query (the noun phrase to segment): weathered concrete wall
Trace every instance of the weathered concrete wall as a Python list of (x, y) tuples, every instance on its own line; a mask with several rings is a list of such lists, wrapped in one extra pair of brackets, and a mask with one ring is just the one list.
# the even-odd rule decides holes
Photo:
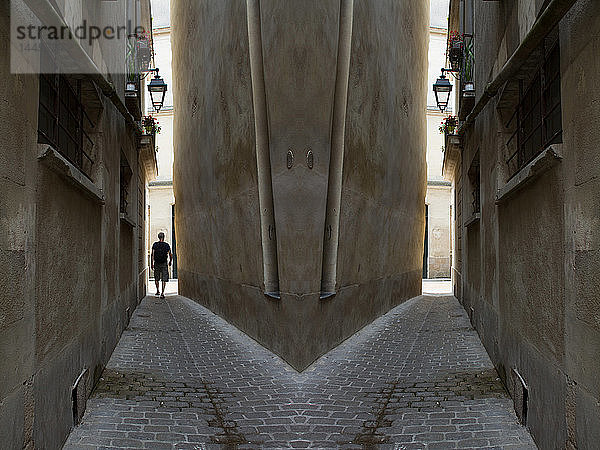
[[(131, 313), (145, 292), (145, 258), (140, 263), (139, 248), (145, 249), (143, 231), (145, 174), (139, 162), (135, 134), (111, 102), (100, 95), (101, 108), (93, 135), (95, 160), (92, 182), (105, 196), (104, 204), (80, 183), (67, 176), (56, 165), (38, 157), (49, 148), (38, 143), (39, 76), (9, 74), (8, 2), (3, 2), (0, 11), (0, 96), (4, 101), (0, 113), (0, 134), (3, 144), (0, 150), (0, 259), (8, 271), (0, 282), (0, 439), (2, 448), (60, 448), (74, 424), (71, 387), (84, 368), (90, 372), (84, 388), (90, 393), (128, 320), (127, 307)], [(121, 220), (119, 214), (119, 171), (121, 151), (125, 154), (133, 172), (130, 188), (130, 217), (137, 223), (135, 227)]]
[(33, 389), (31, 375), (36, 365), (35, 342), (36, 317), (35, 312), (35, 217), (36, 173), (30, 161), (37, 161), (37, 81), (34, 77), (9, 75), (9, 2), (3, 2), (0, 6), (0, 59), (5, 63), (1, 65), (0, 97), (4, 99), (0, 114), (3, 144), (0, 150), (0, 242), (0, 260), (7, 271), (0, 282), (0, 390), (0, 435), (3, 444), (10, 448), (20, 448), (32, 438), (33, 416)]
[[(174, 82), (176, 106), (174, 171), (180, 292), (208, 306), (300, 369), (395, 304), (420, 293), (425, 177), (425, 87), (428, 5), (394, 1), (240, 1), (176, 2), (172, 4)], [(278, 284), (280, 300), (263, 295), (273, 276)], [(322, 301), (323, 279), (335, 285), (336, 295)], [(273, 208), (273, 226), (269, 221), (269, 208)], [(274, 245), (274, 255), (262, 249)], [(328, 250), (324, 269), (324, 245)]]
[(581, 448), (594, 448), (600, 441), (600, 380), (597, 375), (600, 371), (600, 360), (596, 357), (600, 352), (600, 295), (598, 291), (600, 284), (600, 155), (597, 148), (600, 137), (600, 60), (598, 56), (600, 48), (600, 3), (593, 1), (579, 0), (561, 24), (561, 63), (565, 65), (562, 73), (563, 105), (563, 128), (565, 185), (564, 228), (565, 255), (564, 259), (565, 297), (565, 309), (564, 313), (565, 331), (564, 344), (567, 399), (566, 406), (568, 439)]
[(291, 341), (284, 338), (285, 329), (278, 322), (280, 303), (267, 301), (263, 296), (261, 286), (263, 282), (255, 143), (254, 119), (247, 22), (245, 2), (239, 1), (174, 2), (171, 14), (172, 29), (174, 92), (177, 111), (174, 122), (174, 187), (177, 205), (176, 213), (177, 229), (179, 289), (181, 294), (198, 300), (262, 342), (280, 341), (280, 353)]
[[(515, 379), (511, 369), (516, 369), (527, 383), (529, 392), (527, 424), (540, 448), (596, 448), (598, 440), (600, 385), (596, 375), (600, 369), (596, 356), (600, 348), (600, 322), (598, 318), (598, 253), (600, 249), (598, 211), (600, 161), (597, 150), (599, 130), (598, 50), (600, 46), (600, 4), (593, 1), (579, 0), (559, 25), (560, 36), (563, 143), (553, 146), (563, 157), (511, 195), (496, 201), (497, 190), (507, 182), (505, 165), (507, 136), (503, 128), (508, 94), (502, 93), (485, 108), (463, 138), (462, 174), (468, 173), (473, 156), (479, 151), (481, 184), (481, 219), (464, 226), (472, 214), (470, 207), (472, 186), (467, 175), (456, 181), (463, 218), (455, 223), (462, 235), (462, 279), (454, 286), (501, 375), (513, 395)], [(491, 74), (497, 73), (531, 27), (543, 3), (515, 1), (502, 4), (475, 2), (476, 88), (479, 96)]]
[[(429, 10), (426, 2), (360, 1), (354, 3), (345, 137), (338, 267), (338, 293), (336, 297), (312, 309), (308, 322), (318, 324), (324, 311), (326, 320), (321, 327), (322, 341), (335, 345), (365, 324), (405, 300), (421, 293), (421, 284), (424, 224), (424, 201), (426, 186), (426, 123), (424, 115), (426, 96), (427, 51)], [(329, 348), (320, 344), (322, 351)]]

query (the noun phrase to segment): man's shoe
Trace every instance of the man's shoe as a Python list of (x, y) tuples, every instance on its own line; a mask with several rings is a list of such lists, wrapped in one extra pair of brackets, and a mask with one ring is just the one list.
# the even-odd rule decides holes
[(155, 294), (157, 297), (160, 296), (160, 292), (156, 292), (156, 294)]
[(160, 297), (162, 299), (166, 298), (165, 297), (164, 294), (161, 294)]

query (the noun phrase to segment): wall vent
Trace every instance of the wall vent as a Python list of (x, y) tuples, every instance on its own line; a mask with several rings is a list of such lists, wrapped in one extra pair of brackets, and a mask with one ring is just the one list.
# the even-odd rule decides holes
[(528, 402), (529, 395), (528, 392), (528, 387), (525, 381), (516, 368), (512, 368), (513, 390), (513, 397), (514, 407), (518, 418), (521, 424), (525, 426), (527, 424)]
[(86, 407), (87, 397), (87, 389), (89, 374), (88, 368), (84, 368), (73, 385), (72, 390), (72, 408), (74, 425), (78, 425), (83, 416)]

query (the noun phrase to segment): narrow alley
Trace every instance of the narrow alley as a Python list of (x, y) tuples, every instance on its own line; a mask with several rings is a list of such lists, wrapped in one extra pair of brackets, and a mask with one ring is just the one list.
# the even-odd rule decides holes
[(0, 2), (0, 101), (0, 259), (5, 270), (0, 285), (0, 450), (159, 449), (435, 449), (600, 450), (600, 5), (598, 0), (8, 0)]
[(398, 306), (322, 357), (304, 372), (298, 373), (279, 358), (208, 310), (187, 298), (172, 294), (164, 300), (150, 296), (145, 298), (133, 316), (90, 399), (81, 424), (74, 429), (64, 449), (107, 448), (380, 448), (400, 449), (439, 448), (536, 448), (526, 429), (518, 424), (512, 404), (464, 311), (453, 296), (421, 296)]

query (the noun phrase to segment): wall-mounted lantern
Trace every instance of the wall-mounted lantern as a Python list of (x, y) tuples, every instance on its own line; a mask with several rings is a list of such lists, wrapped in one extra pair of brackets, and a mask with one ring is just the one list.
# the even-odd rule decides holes
[(159, 69), (157, 68), (155, 69), (150, 69), (149, 72), (154, 71), (155, 75), (150, 82), (148, 86), (148, 90), (150, 93), (152, 104), (157, 113), (163, 106), (165, 94), (167, 90), (167, 85), (164, 81), (159, 75)]
[(441, 112), (444, 112), (448, 104), (451, 91), (452, 91), (452, 86), (451, 84), (444, 74), (447, 70), (443, 68), (441, 70), (442, 72), (440, 77), (438, 78), (433, 86), (433, 90), (435, 94), (437, 105)]

